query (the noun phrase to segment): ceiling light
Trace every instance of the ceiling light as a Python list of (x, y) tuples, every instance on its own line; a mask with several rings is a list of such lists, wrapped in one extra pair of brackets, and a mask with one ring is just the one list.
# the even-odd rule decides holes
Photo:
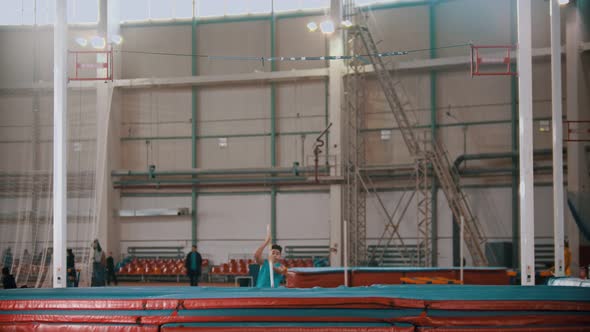
[(93, 36), (95, 37), (92, 37), (90, 42), (93, 48), (100, 49), (101, 49), (105, 48), (106, 44), (105, 40), (103, 37), (97, 36)]
[(76, 43), (81, 46), (83, 47), (87, 46), (88, 42), (86, 38), (80, 37), (79, 37), (75, 39)]
[(314, 22), (309, 22), (307, 25), (308, 30), (311, 32), (315, 32), (318, 28), (317, 24)]
[(327, 20), (320, 23), (320, 30), (324, 33), (329, 34), (327, 33), (332, 33), (335, 31), (335, 27), (333, 22), (331, 20)]
[(351, 21), (349, 20), (345, 20), (341, 22), (342, 26), (346, 28), (350, 28), (353, 25)]
[(570, 0), (558, 0), (558, 4), (561, 5), (565, 5), (569, 4)]

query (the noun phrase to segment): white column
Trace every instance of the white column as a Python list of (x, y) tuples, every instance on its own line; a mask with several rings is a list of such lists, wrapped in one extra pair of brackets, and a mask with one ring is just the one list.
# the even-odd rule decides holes
[(554, 263), (556, 276), (564, 276), (564, 201), (563, 178), (563, 157), (562, 108), (562, 87), (561, 64), (561, 48), (560, 9), (558, 0), (550, 0), (551, 30), (551, 64), (552, 86), (552, 128), (553, 150), (553, 185), (554, 215), (554, 253), (555, 261)]
[(67, 214), (67, 11), (66, 0), (57, 0), (56, 7), (56, 19), (54, 31), (54, 101), (53, 164), (53, 288), (63, 288), (67, 286), (66, 279)]
[[(562, 8), (566, 16), (566, 72), (567, 82), (566, 87), (567, 119), (571, 121), (586, 120), (588, 117), (587, 109), (579, 102), (583, 101), (588, 90), (587, 84), (585, 85), (582, 73), (582, 62), (579, 45), (582, 40), (582, 20), (579, 12), (574, 3)], [(587, 203), (580, 200), (580, 194), (590, 189), (589, 185), (590, 181), (585, 163), (585, 156), (584, 145), (579, 142), (567, 142), (567, 191), (572, 194), (573, 203), (579, 209), (581, 205)], [(572, 254), (570, 267), (572, 276), (578, 276), (579, 270), (579, 257), (580, 231), (571, 214), (567, 213), (567, 238), (569, 242), (569, 248)]]
[(520, 241), (521, 285), (535, 285), (534, 250), (534, 185), (533, 162), (533, 141), (532, 76), (532, 27), (531, 0), (517, 0), (518, 42), (519, 103), (519, 127), (520, 181), (519, 189), (520, 205)]
[[(338, 60), (329, 62), (329, 83), (328, 87), (329, 99), (329, 120), (332, 124), (329, 133), (329, 141), (330, 146), (329, 150), (335, 164), (331, 169), (331, 176), (341, 176), (342, 155), (341, 151), (342, 105), (344, 64), (342, 60)], [(342, 266), (342, 239), (343, 235), (342, 226), (342, 185), (330, 185), (330, 248), (336, 250), (331, 250), (330, 257), (331, 266)], [(331, 18), (337, 30), (329, 37), (329, 55), (343, 55), (343, 31), (339, 29), (342, 18), (342, 5), (340, 0), (331, 0)]]

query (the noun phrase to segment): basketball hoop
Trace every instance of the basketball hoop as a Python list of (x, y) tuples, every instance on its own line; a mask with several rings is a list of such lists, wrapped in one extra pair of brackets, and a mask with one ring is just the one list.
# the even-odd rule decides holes
[[(514, 46), (510, 45), (481, 45), (479, 46), (471, 45), (471, 76), (513, 76), (518, 74), (511, 70), (511, 52)], [(487, 70), (482, 72), (482, 67), (485, 67), (489, 65), (495, 68), (504, 68), (505, 70), (501, 71)]]
[(565, 142), (590, 142), (590, 121), (563, 121), (566, 127), (566, 131)]
[(68, 51), (69, 56), (74, 58), (74, 63), (75, 71), (73, 76), (69, 76), (68, 79), (72, 81), (113, 80), (113, 50), (82, 51), (72, 51)]

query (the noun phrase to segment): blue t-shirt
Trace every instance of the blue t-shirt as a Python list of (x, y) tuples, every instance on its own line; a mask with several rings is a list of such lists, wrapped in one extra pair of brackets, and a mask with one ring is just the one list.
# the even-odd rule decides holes
[[(268, 260), (264, 260), (264, 262), (260, 268), (257, 279), (256, 287), (261, 288), (266, 288), (271, 286), (270, 281), (269, 264)], [(282, 274), (273, 271), (274, 275), (274, 288), (279, 287), (280, 283), (283, 281), (284, 277)], [(282, 265), (278, 262), (277, 261), (274, 265), (276, 269)]]

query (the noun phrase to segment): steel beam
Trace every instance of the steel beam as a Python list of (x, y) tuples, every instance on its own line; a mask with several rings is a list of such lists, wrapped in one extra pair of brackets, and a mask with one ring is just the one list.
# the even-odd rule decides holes
[(550, 0), (550, 10), (551, 22), (550, 26), (551, 42), (551, 65), (552, 87), (552, 129), (553, 151), (553, 203), (554, 225), (554, 242), (555, 276), (560, 277), (564, 276), (564, 210), (563, 162), (562, 103), (562, 86), (561, 63), (562, 59), (561, 52), (561, 29), (560, 8), (558, 0)]
[[(148, 78), (114, 79), (114, 88), (137, 88), (185, 86), (214, 86), (236, 84), (268, 83), (309, 80), (314, 81), (326, 79), (329, 75), (329, 68), (319, 68), (315, 69), (266, 72), (258, 72), (242, 74), (175, 77)], [(393, 63), (392, 70), (399, 71), (423, 71), (457, 69), (467, 66), (472, 59), (468, 56), (460, 56), (431, 59), (415, 60)], [(53, 86), (50, 82), (38, 82), (31, 84), (12, 84), (8, 86), (0, 86), (0, 94), (22, 93), (35, 89), (41, 92), (52, 90)], [(534, 61), (550, 59), (551, 48), (538, 48), (531, 51)], [(68, 87), (72, 89), (81, 89), (96, 88), (96, 84), (102, 84), (102, 82), (81, 81), (70, 83)], [(580, 43), (580, 51), (590, 51), (590, 43)], [(374, 71), (371, 65), (367, 65), (363, 70), (369, 75)]]
[(533, 162), (533, 101), (532, 78), (532, 23), (531, 0), (518, 0), (517, 5), (518, 47), (519, 97), (519, 140), (520, 190), (519, 194), (520, 200), (520, 255), (521, 285), (535, 285), (534, 228), (534, 185)]
[(58, 0), (56, 4), (56, 16), (54, 32), (54, 125), (53, 134), (54, 138), (53, 147), (53, 288), (67, 288), (66, 271), (67, 221), (67, 143), (68, 139), (67, 130), (67, 56), (67, 0)]

